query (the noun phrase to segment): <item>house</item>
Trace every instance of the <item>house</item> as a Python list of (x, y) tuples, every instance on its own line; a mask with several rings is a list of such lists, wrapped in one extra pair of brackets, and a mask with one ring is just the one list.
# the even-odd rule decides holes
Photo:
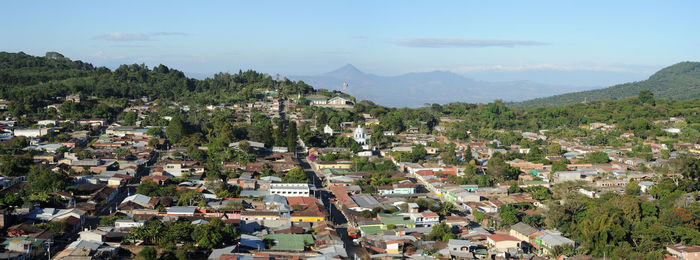
[(198, 167), (194, 165), (196, 163), (192, 162), (174, 161), (176, 162), (171, 162), (166, 164), (164, 168), (165, 172), (169, 175), (176, 177), (181, 177), (185, 174), (204, 174), (204, 167)]
[(265, 235), (263, 239), (271, 240), (272, 243), (269, 249), (275, 251), (294, 251), (298, 252), (303, 251), (308, 246), (312, 246), (315, 244), (312, 234), (271, 234), (269, 235)]
[(309, 95), (305, 97), (306, 101), (307, 99), (311, 105), (324, 105), (328, 103), (328, 99), (326, 96), (320, 95)]
[(107, 232), (97, 229), (93, 230), (87, 230), (79, 232), (79, 240), (81, 240), (95, 242), (101, 243), (105, 241), (105, 236), (107, 236)]
[(46, 248), (48, 248), (47, 240), (29, 237), (27, 236), (22, 236), (20, 237), (14, 237), (8, 239), (0, 245), (4, 245), (7, 251), (21, 254), (22, 256), (15, 259), (40, 259), (44, 253)]
[(560, 172), (556, 172), (556, 183), (560, 183), (568, 181), (575, 181), (582, 180), (582, 172), (578, 171), (562, 171)]
[(39, 120), (38, 122), (37, 120), (37, 125), (45, 127), (56, 126), (58, 125), (58, 122), (55, 120)]
[(193, 206), (178, 206), (174, 207), (167, 207), (166, 210), (166, 215), (169, 216), (194, 216), (197, 207)]
[(350, 100), (346, 98), (338, 96), (332, 98), (327, 100), (326, 104), (333, 105), (343, 105), (352, 104), (354, 103)]
[(672, 256), (676, 257), (681, 260), (700, 260), (700, 246), (687, 246), (680, 244), (676, 244), (672, 245), (666, 245), (666, 249)]
[(397, 240), (388, 240), (390, 241), (386, 241), (386, 253), (389, 254), (399, 254), (403, 251), (401, 250), (403, 243), (403, 241)]
[(408, 212), (411, 213), (418, 213), (420, 208), (418, 204), (416, 203), (407, 203), (408, 208)]
[(75, 103), (80, 103), (81, 99), (79, 94), (72, 94), (70, 95), (66, 95), (65, 98), (66, 101), (71, 101)]
[(383, 230), (387, 230), (389, 225), (392, 225), (396, 227), (409, 228), (414, 228), (415, 226), (415, 222), (410, 218), (406, 218), (405, 216), (401, 215), (389, 214), (381, 213), (379, 214), (378, 215), (379, 221), (382, 225), (379, 227)]
[(126, 219), (119, 219), (114, 221), (115, 228), (121, 229), (124, 228), (130, 228), (141, 227), (145, 225), (145, 221), (140, 220)]
[(306, 196), (306, 197), (310, 196), (310, 188), (308, 184), (304, 183), (271, 183), (269, 190), (269, 194), (275, 194), (280, 195), (286, 197)]
[(475, 244), (468, 240), (450, 239), (448, 242), (448, 247), (450, 255), (459, 258), (466, 258), (470, 259), (473, 258), (473, 252), (480, 246), (477, 244)]
[(669, 133), (675, 134), (679, 134), (681, 133), (681, 129), (675, 128), (662, 128), (664, 129), (660, 129), (662, 130)]
[(528, 242), (529, 244), (530, 240), (529, 236), (533, 234), (534, 233), (538, 232), (538, 230), (529, 225), (522, 222), (519, 222), (511, 226), (510, 235), (517, 238), (522, 241)]
[(260, 238), (256, 236), (244, 234), (241, 234), (240, 241), (240, 246), (246, 248), (252, 249), (256, 249), (260, 250), (265, 248), (265, 244), (263, 240)]
[(290, 217), (290, 222), (317, 222), (326, 220), (327, 213), (325, 209), (318, 199), (311, 197), (286, 197), (288, 203), (292, 209), (294, 209)]
[(642, 181), (638, 183), (638, 186), (640, 190), (642, 193), (646, 193), (649, 188), (654, 185), (654, 182), (650, 181)]
[[(230, 258), (224, 258), (230, 255), (234, 256), (231, 259), (239, 259), (237, 255), (231, 255), (236, 251), (237, 247), (236, 245), (232, 245), (225, 247), (221, 248), (213, 249), (211, 253), (207, 258), (207, 260), (215, 260), (228, 259)], [(264, 249), (264, 244), (262, 248)]]
[(39, 209), (35, 210), (26, 216), (31, 219), (39, 220), (45, 222), (49, 222), (54, 220), (58, 220), (70, 217), (72, 216), (81, 220), (81, 222), (84, 222), (86, 212), (82, 210), (74, 208), (69, 209), (42, 208), (44, 209)]
[(575, 242), (572, 240), (565, 237), (561, 236), (560, 232), (555, 231), (551, 230), (544, 230), (544, 235), (537, 236), (534, 240), (534, 245), (539, 248), (541, 254), (551, 254), (553, 248), (557, 246), (570, 245), (575, 249)]
[(274, 211), (251, 210), (245, 210), (247, 211), (241, 211), (240, 216), (241, 220), (251, 221), (268, 220), (277, 220), (281, 219), (280, 212)]
[(513, 236), (506, 234), (494, 234), (487, 236), (487, 243), (490, 248), (495, 251), (500, 252), (505, 252), (520, 248), (521, 241), (517, 238)]
[(481, 201), (481, 195), (477, 193), (464, 191), (465, 192), (460, 192), (455, 194), (456, 200), (462, 202), (477, 202)]
[(291, 211), (291, 209), (288, 203), (286, 198), (280, 195), (274, 194), (269, 195), (265, 196), (264, 200), (265, 206), (267, 210), (271, 210), (285, 212)]
[(411, 214), (410, 216), (417, 226), (430, 227), (432, 226), (440, 223), (439, 216), (437, 213), (431, 212), (423, 212), (421, 213), (415, 214)]
[(352, 196), (352, 199), (356, 205), (357, 206), (350, 209), (361, 212), (362, 211), (367, 210), (371, 210), (379, 204), (379, 203), (376, 198), (375, 198), (370, 194), (357, 194)]
[(27, 128), (23, 129), (16, 129), (13, 131), (13, 135), (15, 136), (34, 137), (38, 137), (46, 135), (49, 132), (50, 128)]
[(317, 162), (315, 163), (317, 171), (321, 171), (324, 169), (342, 169), (349, 170), (353, 167), (353, 163), (349, 161), (332, 161), (330, 162)]
[(378, 191), (380, 195), (397, 194), (415, 194), (416, 186), (415, 184), (410, 181), (404, 181), (399, 183), (392, 186), (382, 186), (378, 187)]

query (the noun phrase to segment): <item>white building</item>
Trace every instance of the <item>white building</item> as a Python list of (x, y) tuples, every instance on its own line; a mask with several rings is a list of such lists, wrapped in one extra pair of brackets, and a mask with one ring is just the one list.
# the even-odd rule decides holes
[(13, 133), (14, 133), (14, 136), (35, 137), (39, 137), (47, 134), (49, 129), (50, 128), (30, 128), (26, 129), (15, 129)]
[(130, 219), (118, 219), (120, 220), (115, 220), (115, 224), (114, 222), (115, 227), (120, 229), (123, 228), (131, 228), (140, 227), (144, 226), (145, 222), (146, 221), (138, 221)]
[(366, 136), (365, 131), (362, 127), (358, 125), (356, 129), (354, 130), (353, 134), (353, 138), (357, 143), (361, 145), (365, 145), (366, 143)]
[(39, 120), (37, 123), (37, 125), (42, 126), (57, 126), (58, 124), (56, 120)]
[(674, 134), (679, 134), (681, 133), (681, 129), (675, 128), (666, 128), (662, 129), (663, 131)]
[(324, 133), (327, 134), (331, 135), (331, 137), (334, 133), (333, 129), (328, 125), (326, 124), (323, 130)]
[(270, 183), (269, 194), (275, 194), (280, 195), (285, 197), (302, 196), (310, 196), (310, 188), (308, 184), (304, 183)]

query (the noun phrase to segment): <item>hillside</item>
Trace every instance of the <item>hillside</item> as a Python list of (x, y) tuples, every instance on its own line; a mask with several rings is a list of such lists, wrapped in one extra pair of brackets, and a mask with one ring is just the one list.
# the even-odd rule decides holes
[(684, 100), (692, 100), (700, 98), (700, 62), (682, 62), (662, 69), (651, 76), (647, 80), (636, 82), (622, 84), (606, 88), (579, 92), (570, 93), (512, 103), (511, 105), (517, 107), (544, 107), (557, 106), (582, 102), (585, 101), (608, 100), (614, 100), (637, 96), (640, 90), (648, 90), (652, 91), (657, 99)]
[(132, 99), (145, 97), (191, 103), (196, 102), (214, 104), (225, 102), (241, 102), (258, 100), (262, 95), (262, 90), (275, 89), (285, 95), (307, 94), (317, 92), (312, 87), (302, 82), (284, 81), (276, 81), (269, 75), (250, 70), (236, 73), (218, 73), (212, 77), (201, 80), (186, 77), (183, 72), (160, 65), (150, 68), (142, 64), (121, 65), (113, 71), (104, 67), (97, 67), (85, 62), (71, 60), (58, 53), (49, 52), (44, 57), (28, 55), (22, 52), (16, 53), (0, 52), (0, 98), (15, 101), (23, 105), (19, 106), (26, 110), (34, 111), (55, 101), (66, 95), (79, 93), (84, 96), (93, 96), (99, 98), (115, 98)]

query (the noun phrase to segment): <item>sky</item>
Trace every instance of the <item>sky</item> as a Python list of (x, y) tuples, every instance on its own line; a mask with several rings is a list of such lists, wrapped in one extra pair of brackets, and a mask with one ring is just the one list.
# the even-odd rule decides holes
[(252, 69), (274, 75), (317, 75), (351, 63), (364, 72), (388, 76), (411, 72), (443, 70), (485, 80), (526, 80), (569, 85), (603, 85), (644, 79), (657, 70), (681, 61), (700, 61), (700, 37), (698, 33), (700, 1), (373, 1), (37, 1), (11, 1), (4, 1), (0, 13), (0, 51), (19, 52), (42, 56), (46, 51), (57, 51), (70, 58), (112, 68), (120, 64), (143, 63), (153, 66), (161, 63), (193, 75), (209, 75), (219, 72)]

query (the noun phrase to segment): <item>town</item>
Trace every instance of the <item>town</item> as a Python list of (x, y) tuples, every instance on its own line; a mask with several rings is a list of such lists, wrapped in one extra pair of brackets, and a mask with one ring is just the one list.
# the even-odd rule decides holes
[[(578, 124), (541, 122), (565, 118), (565, 108), (524, 112), (543, 114), (538, 123), (501, 103), (433, 105), (418, 109), (389, 109), (338, 91), (316, 90), (305, 84), (249, 71), (236, 74), (219, 74), (211, 80), (232, 88), (244, 98), (222, 95), (230, 101), (211, 102), (211, 89), (202, 89), (203, 96), (180, 99), (154, 95), (118, 99), (105, 97), (110, 90), (83, 90), (59, 96), (49, 94), (31, 103), (28, 95), (10, 94), (2, 101), (0, 185), (0, 227), (3, 231), (1, 259), (498, 259), (622, 259), (639, 250), (649, 259), (700, 259), (700, 246), (698, 189), (700, 161), (698, 102), (663, 101), (642, 90), (637, 98), (579, 105), (571, 110), (598, 111), (600, 121), (568, 114)], [(183, 75), (162, 65), (154, 68), (124, 65), (106, 77), (145, 78), (129, 82), (130, 87), (160, 75), (179, 78)], [(623, 111), (654, 110), (654, 120), (608, 118), (600, 107), (634, 106)], [(32, 58), (48, 62), (64, 59), (54, 54)], [(505, 125), (525, 117), (523, 126)]]

